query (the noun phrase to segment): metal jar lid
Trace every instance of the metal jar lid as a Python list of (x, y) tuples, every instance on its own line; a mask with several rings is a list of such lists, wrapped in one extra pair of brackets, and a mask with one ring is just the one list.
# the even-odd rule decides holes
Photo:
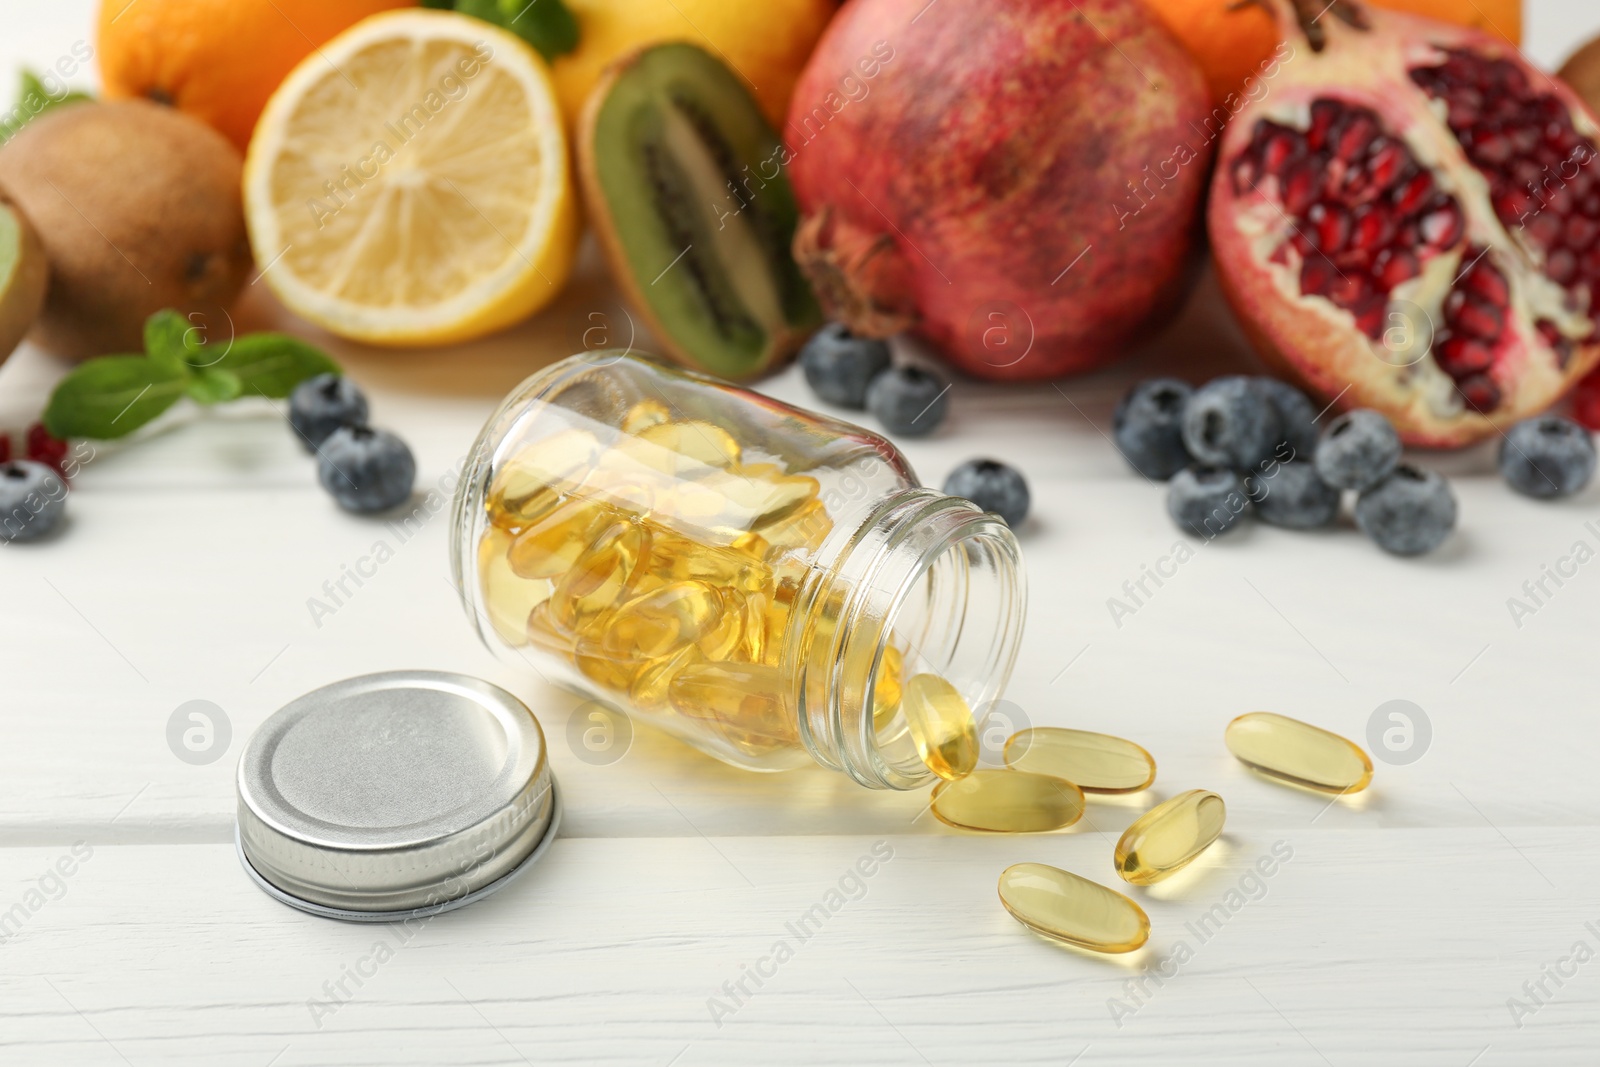
[(399, 670), (347, 679), (304, 694), (268, 718), (254, 734), (240, 760), (238, 772), (237, 846), (247, 870), (264, 890), (285, 903), (315, 914), (357, 921), (385, 921), (448, 910), (495, 891), (538, 858), (554, 838), (561, 809), (539, 724), (525, 704), (497, 686), (455, 673)]

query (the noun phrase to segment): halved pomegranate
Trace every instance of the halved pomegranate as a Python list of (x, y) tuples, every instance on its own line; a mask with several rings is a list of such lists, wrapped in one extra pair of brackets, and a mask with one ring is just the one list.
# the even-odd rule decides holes
[(1209, 208), (1209, 231), (1223, 288), (1258, 347), (1340, 408), (1370, 407), (1386, 413), (1409, 443), (1445, 447), (1466, 444), (1548, 407), (1600, 360), (1600, 187), (1596, 119), (1568, 88), (1530, 66), (1513, 47), (1476, 31), (1357, 5), (1351, 0), (1274, 0), (1294, 52), (1261, 97), (1240, 111), (1224, 132)]

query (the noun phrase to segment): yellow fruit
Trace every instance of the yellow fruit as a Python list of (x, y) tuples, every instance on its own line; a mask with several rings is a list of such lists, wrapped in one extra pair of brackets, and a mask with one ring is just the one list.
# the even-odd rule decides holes
[(475, 338), (519, 321), (555, 296), (569, 274), (580, 224), (559, 111), (546, 64), (523, 40), (476, 19), (446, 11), (410, 10), (376, 15), (347, 30), (299, 65), (267, 103), (245, 162), (245, 209), (252, 243), (265, 280), (290, 309), (342, 337), (388, 345), (444, 344)]
[(835, 0), (566, 0), (581, 27), (577, 50), (556, 59), (552, 69), (569, 130), (575, 127), (584, 102), (608, 64), (642, 46), (669, 41), (687, 41), (701, 45), (729, 65), (749, 87), (769, 122), (781, 131), (795, 83), (821, 33), (838, 6)]

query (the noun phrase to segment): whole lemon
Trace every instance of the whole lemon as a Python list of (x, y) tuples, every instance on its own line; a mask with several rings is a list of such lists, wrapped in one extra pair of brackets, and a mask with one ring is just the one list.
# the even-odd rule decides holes
[(565, 1), (581, 26), (577, 50), (557, 58), (552, 67), (558, 94), (569, 129), (574, 126), (587, 96), (606, 67), (616, 59), (644, 45), (678, 40), (697, 43), (727, 63), (748, 87), (775, 128), (782, 125), (796, 80), (822, 31), (838, 6), (833, 0), (569, 0)]

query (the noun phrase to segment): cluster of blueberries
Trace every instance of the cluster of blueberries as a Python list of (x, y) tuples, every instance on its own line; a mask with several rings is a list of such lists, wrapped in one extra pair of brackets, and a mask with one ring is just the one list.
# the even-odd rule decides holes
[(307, 451), (318, 454), (319, 481), (341, 507), (358, 514), (385, 511), (409, 499), (417, 470), (414, 458), (406, 444), (395, 434), (368, 426), (368, 401), (358, 387), (346, 377), (330, 373), (312, 377), (300, 383), (290, 395), (289, 422)]
[[(799, 361), (808, 386), (822, 401), (852, 410), (869, 410), (890, 433), (912, 437), (928, 435), (942, 423), (948, 413), (948, 384), (929, 371), (911, 365), (893, 366), (889, 346), (882, 340), (855, 336), (841, 323), (830, 323), (812, 336), (801, 350)], [(1015, 530), (1025, 519), (1032, 501), (1026, 481), (1016, 469), (994, 459), (974, 459), (961, 464), (948, 476), (942, 488), (944, 493), (970, 500), (986, 511), (996, 513)]]
[[(1225, 376), (1197, 388), (1172, 377), (1137, 384), (1116, 408), (1112, 429), (1117, 446), (1134, 469), (1151, 480), (1168, 481), (1167, 511), (1181, 529), (1209, 539), (1229, 530), (1250, 514), (1270, 524), (1298, 530), (1328, 526), (1339, 515), (1343, 491), (1355, 492), (1354, 516), (1357, 526), (1383, 550), (1407, 557), (1437, 549), (1455, 528), (1458, 510), (1454, 495), (1444, 477), (1402, 462), (1402, 442), (1389, 420), (1378, 412), (1360, 408), (1339, 416), (1318, 436), (1316, 408), (1301, 391), (1269, 377)], [(1544, 499), (1570, 495), (1588, 483), (1595, 469), (1596, 452), (1588, 431), (1567, 419), (1544, 415), (1515, 425), (1502, 442), (1498, 465), (1513, 490)]]

